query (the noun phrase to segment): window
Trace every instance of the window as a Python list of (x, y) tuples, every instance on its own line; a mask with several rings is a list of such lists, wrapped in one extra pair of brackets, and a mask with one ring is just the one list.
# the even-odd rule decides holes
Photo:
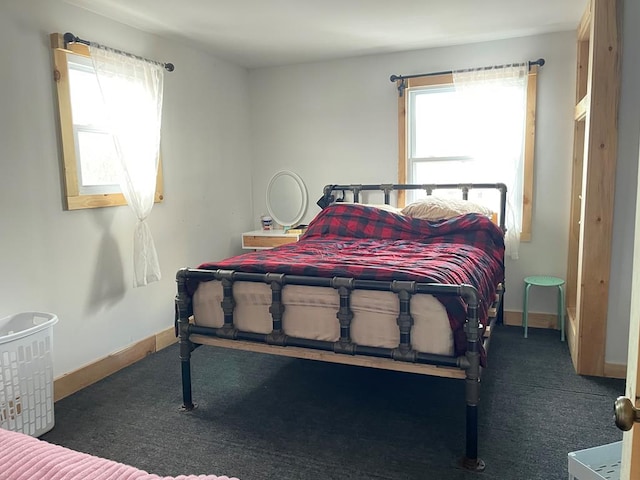
[(89, 60), (85, 57), (73, 54), (67, 54), (72, 121), (79, 189), (81, 195), (120, 192), (119, 183), (117, 172), (111, 167), (117, 160), (113, 139), (106, 126), (106, 114), (94, 69)]
[[(64, 173), (66, 208), (70, 210), (121, 205), (127, 204), (119, 186), (119, 172), (113, 139), (106, 127), (106, 114), (95, 73), (89, 55), (89, 50), (86, 45), (75, 43), (65, 47), (62, 35), (55, 33), (51, 35), (58, 97), (58, 103)], [(161, 161), (159, 162), (156, 183), (155, 202), (163, 201)]]
[[(421, 184), (499, 182), (506, 183), (510, 191), (519, 199), (515, 224), (521, 226), (519, 240), (530, 240), (532, 199), (537, 66), (533, 66), (524, 80), (525, 89), (519, 89), (507, 84), (495, 83), (473, 99), (462, 90), (459, 84), (454, 84), (453, 74), (404, 78), (405, 86), (399, 100), (399, 182)], [(507, 181), (499, 175), (516, 162), (517, 173), (522, 179), (521, 183)], [(507, 149), (516, 149), (520, 148), (517, 159), (504, 153)], [(407, 203), (418, 197), (407, 197), (400, 200)], [(518, 100), (523, 91), (527, 99)], [(414, 190), (415, 195), (424, 194)]]

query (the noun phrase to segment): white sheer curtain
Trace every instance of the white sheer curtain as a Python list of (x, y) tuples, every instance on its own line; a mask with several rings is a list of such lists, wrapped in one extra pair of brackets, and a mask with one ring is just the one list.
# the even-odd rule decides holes
[(159, 155), (160, 134), (163, 91), (163, 66), (114, 51), (105, 47), (91, 45), (91, 56), (109, 118), (109, 122), (121, 168), (120, 186), (128, 204), (138, 219), (134, 232), (134, 286), (144, 286), (162, 278), (155, 245), (147, 220), (154, 203)]
[(511, 66), (453, 72), (453, 80), (456, 91), (461, 97), (464, 113), (460, 119), (460, 125), (465, 135), (469, 135), (470, 154), (483, 172), (483, 181), (505, 183), (507, 187), (506, 244), (506, 254), (517, 260), (522, 226), (524, 163), (524, 144), (528, 62)]

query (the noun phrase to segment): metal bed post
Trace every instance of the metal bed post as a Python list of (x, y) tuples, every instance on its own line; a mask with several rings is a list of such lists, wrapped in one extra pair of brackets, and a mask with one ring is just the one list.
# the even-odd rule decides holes
[(410, 303), (412, 294), (416, 292), (416, 282), (412, 281), (399, 281), (393, 280), (391, 286), (391, 290), (397, 295), (399, 304), (399, 314), (396, 321), (400, 336), (398, 347), (393, 352), (393, 359), (398, 360), (415, 362), (416, 353), (413, 349), (411, 343), (411, 332), (414, 322), (411, 312), (411, 307)]
[[(496, 186), (500, 192), (500, 226), (505, 236), (507, 231), (506, 226), (506, 215), (507, 193), (507, 186), (503, 183), (497, 183)], [(502, 283), (502, 290), (500, 293), (501, 299), (497, 316), (497, 321), (500, 325), (504, 323), (504, 304), (503, 300), (506, 289), (506, 278)]]
[(336, 315), (340, 325), (340, 338), (334, 344), (334, 352), (353, 355), (356, 350), (356, 346), (351, 339), (351, 323), (354, 317), (354, 314), (351, 308), (351, 297), (354, 287), (354, 278), (348, 278), (334, 277), (331, 283), (334, 289), (338, 291), (340, 301), (338, 311)]
[(466, 424), (466, 449), (462, 464), (466, 469), (480, 472), (485, 469), (485, 463), (478, 456), (478, 405), (480, 398), (480, 344), (482, 332), (478, 319), (478, 308), (479, 300), (478, 291), (471, 285), (462, 285), (459, 290), (467, 305), (467, 321), (465, 325), (465, 331), (467, 338), (467, 350), (465, 354), (467, 361), (465, 372)]
[(234, 272), (229, 270), (218, 270), (216, 273), (216, 279), (220, 280), (223, 288), (223, 299), (221, 303), (221, 307), (223, 311), (224, 324), (221, 330), (218, 334), (219, 337), (224, 338), (235, 339), (237, 331), (233, 323), (234, 317), (234, 312), (236, 304), (233, 295), (233, 290)]
[(265, 276), (265, 282), (269, 284), (272, 291), (272, 302), (269, 311), (272, 317), (272, 332), (265, 337), (267, 344), (286, 346), (287, 335), (284, 333), (282, 320), (285, 309), (286, 308), (282, 301), (282, 290), (285, 283), (285, 275), (281, 274), (267, 273)]
[(177, 294), (175, 298), (175, 314), (176, 312), (175, 325), (176, 335), (179, 336), (179, 341), (182, 381), (183, 403), (181, 409), (187, 411), (193, 410), (196, 406), (192, 400), (192, 393), (190, 361), (191, 353), (195, 347), (189, 339), (189, 320), (191, 304), (190, 296), (187, 290), (187, 269), (185, 268), (178, 271), (176, 276), (177, 288)]

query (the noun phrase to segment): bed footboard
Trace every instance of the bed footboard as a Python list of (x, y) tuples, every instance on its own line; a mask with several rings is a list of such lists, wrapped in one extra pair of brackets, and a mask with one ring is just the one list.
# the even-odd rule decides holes
[[(485, 330), (478, 320), (478, 291), (473, 286), (422, 283), (410, 281), (378, 281), (347, 278), (324, 278), (277, 274), (248, 273), (224, 270), (181, 269), (176, 276), (178, 286), (176, 300), (176, 331), (180, 341), (180, 357), (182, 373), (183, 410), (193, 410), (196, 406), (192, 400), (190, 359), (195, 346), (206, 344), (330, 362), (371, 366), (379, 368), (465, 379), (466, 419), (466, 444), (465, 455), (462, 462), (465, 468), (477, 471), (484, 470), (484, 462), (478, 458), (478, 410), (481, 368), (480, 356)], [(418, 293), (442, 296), (453, 295), (461, 297), (467, 306), (467, 317), (464, 327), (467, 343), (465, 355), (449, 356), (414, 351), (411, 345), (411, 329), (413, 322), (411, 311), (411, 296)], [(285, 307), (282, 302), (282, 290), (285, 285), (302, 285), (332, 287), (336, 290), (340, 298), (339, 310), (335, 313), (340, 325), (340, 337), (336, 342), (293, 337), (285, 334), (282, 325), (282, 317)], [(358, 345), (351, 340), (350, 328), (353, 315), (350, 299), (355, 289), (390, 291), (398, 295), (399, 311), (397, 322), (401, 340), (396, 348), (387, 348)], [(233, 286), (236, 281), (262, 282), (271, 285), (272, 299), (269, 309), (272, 319), (272, 332), (265, 334), (242, 331), (234, 326), (234, 311)], [(191, 294), (197, 282), (222, 281), (224, 296), (221, 304), (224, 314), (224, 325), (218, 328), (198, 326), (190, 321), (193, 315)]]

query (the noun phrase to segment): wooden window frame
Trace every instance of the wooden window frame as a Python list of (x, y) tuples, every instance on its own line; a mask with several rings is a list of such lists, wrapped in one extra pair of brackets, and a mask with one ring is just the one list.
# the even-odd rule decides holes
[[(72, 210), (127, 205), (127, 201), (122, 193), (80, 194), (75, 142), (74, 138), (69, 77), (68, 54), (90, 57), (88, 46), (80, 43), (65, 44), (62, 33), (52, 33), (50, 37), (54, 66), (54, 79), (57, 91), (57, 105), (59, 116), (60, 139), (62, 148), (61, 161), (63, 172), (65, 210)], [(158, 203), (164, 201), (162, 163), (160, 158), (158, 164), (154, 202)]]
[[(524, 144), (524, 158), (523, 171), (524, 175), (523, 194), (522, 230), (520, 236), (520, 241), (530, 241), (532, 234), (532, 220), (535, 144), (535, 128), (537, 93), (537, 82), (538, 66), (534, 65), (529, 69), (527, 87), (526, 126)], [(398, 165), (398, 183), (407, 183), (408, 153), (408, 138), (407, 105), (408, 97), (407, 93), (410, 89), (415, 88), (444, 85), (453, 85), (453, 74), (447, 74), (417, 77), (404, 79), (405, 86), (403, 95), (398, 97), (398, 144), (399, 148)], [(406, 199), (404, 191), (399, 191), (398, 196), (398, 205), (404, 206)]]

